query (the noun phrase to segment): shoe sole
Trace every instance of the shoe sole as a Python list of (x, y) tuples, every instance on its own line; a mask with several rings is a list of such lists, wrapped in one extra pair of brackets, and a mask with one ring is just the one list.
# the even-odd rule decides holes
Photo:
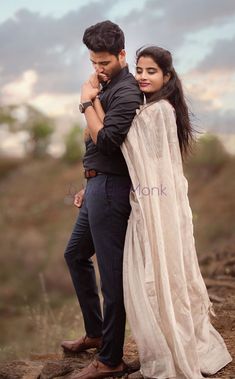
[(107, 373), (107, 376), (105, 377), (112, 377), (112, 378), (125, 376), (128, 375), (128, 371), (124, 370), (126, 371), (121, 371), (113, 373)]

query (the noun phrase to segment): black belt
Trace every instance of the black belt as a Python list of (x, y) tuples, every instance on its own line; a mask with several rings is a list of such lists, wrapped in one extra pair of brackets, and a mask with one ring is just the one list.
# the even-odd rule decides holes
[(92, 178), (98, 176), (96, 175), (105, 174), (102, 172), (98, 171), (94, 169), (89, 169), (84, 171), (84, 175), (86, 179)]

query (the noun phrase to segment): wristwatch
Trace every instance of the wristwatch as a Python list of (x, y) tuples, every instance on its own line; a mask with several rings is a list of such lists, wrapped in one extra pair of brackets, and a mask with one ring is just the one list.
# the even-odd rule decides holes
[(87, 101), (79, 104), (79, 109), (81, 113), (84, 113), (85, 111), (89, 106), (93, 106), (93, 105), (92, 101)]

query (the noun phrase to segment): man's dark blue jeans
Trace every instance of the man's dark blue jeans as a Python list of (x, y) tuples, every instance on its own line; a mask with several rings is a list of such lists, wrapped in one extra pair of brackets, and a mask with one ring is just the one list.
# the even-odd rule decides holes
[[(83, 315), (85, 328), (88, 337), (103, 337), (103, 343), (98, 359), (108, 366), (115, 366), (120, 363), (123, 355), (123, 349), (125, 329), (125, 312), (123, 298), (123, 281), (122, 277), (123, 259), (123, 253), (127, 224), (131, 208), (129, 201), (131, 182), (129, 177), (123, 176), (101, 174), (93, 178), (88, 179), (83, 203), (65, 252), (65, 256)], [(101, 282), (101, 289), (103, 297), (103, 318), (102, 316), (93, 264), (91, 258), (96, 253)]]

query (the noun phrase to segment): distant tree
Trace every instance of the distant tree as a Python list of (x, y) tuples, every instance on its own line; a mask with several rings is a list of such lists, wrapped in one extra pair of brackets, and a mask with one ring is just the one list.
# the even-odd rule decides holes
[(6, 109), (0, 107), (0, 124), (6, 124), (10, 125), (14, 123), (15, 122), (15, 118), (10, 115), (6, 110)]
[(200, 171), (197, 172), (203, 172), (205, 177), (210, 176), (219, 171), (230, 158), (229, 154), (226, 151), (222, 143), (217, 136), (211, 133), (206, 133), (197, 140), (195, 152), (190, 159), (190, 165), (195, 169)]
[(77, 162), (81, 161), (84, 153), (84, 149), (83, 132), (82, 128), (77, 124), (76, 124), (67, 135), (65, 139), (65, 144), (66, 148), (64, 156), (65, 161), (71, 164), (77, 163)]
[(54, 128), (51, 122), (43, 120), (39, 121), (41, 120), (33, 122), (30, 129), (30, 134), (32, 139), (33, 149), (32, 147), (32, 152), (35, 157), (40, 157), (38, 158), (45, 156), (48, 145), (50, 141), (51, 134), (53, 133)]

